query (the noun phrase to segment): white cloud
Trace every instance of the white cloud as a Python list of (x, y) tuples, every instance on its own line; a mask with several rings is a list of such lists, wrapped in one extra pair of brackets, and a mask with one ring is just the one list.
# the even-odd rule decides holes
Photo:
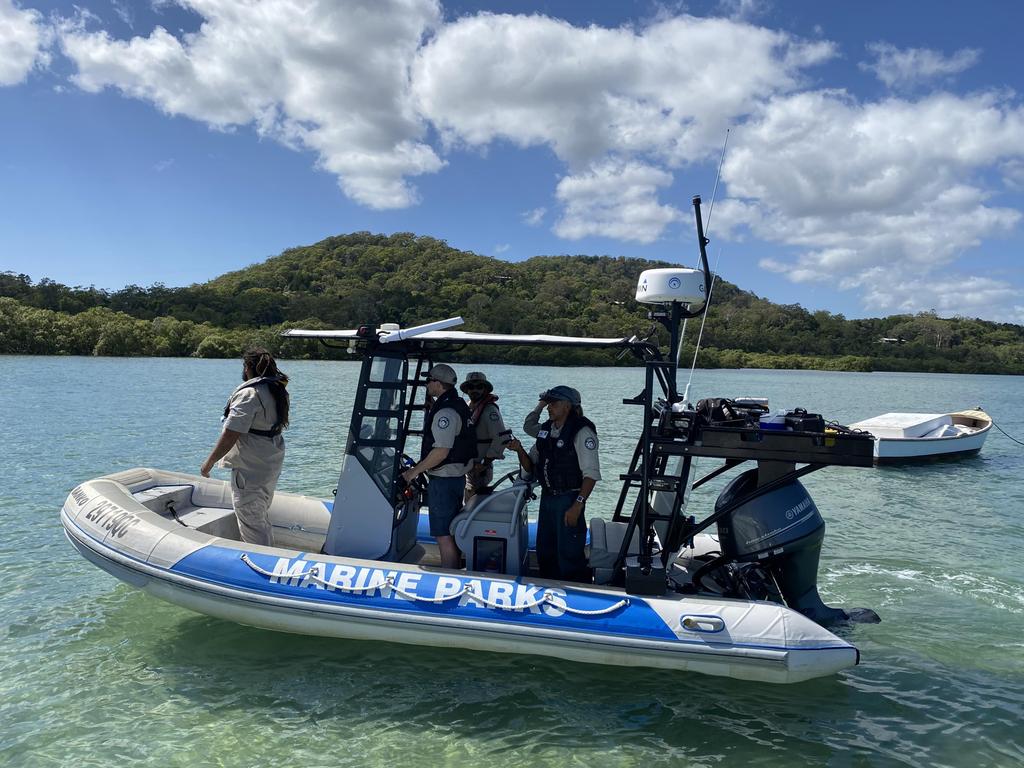
[[(934, 93), (923, 98), (861, 102), (840, 90), (803, 91), (810, 68), (837, 55), (832, 42), (805, 40), (734, 19), (670, 16), (665, 7), (649, 21), (623, 28), (579, 27), (550, 17), (479, 14), (444, 23), (437, 0), (177, 0), (204, 21), (196, 33), (176, 35), (158, 27), (149, 37), (115, 40), (84, 13), (60, 26), (63, 49), (78, 67), (73, 82), (89, 92), (109, 87), (224, 131), (247, 126), (299, 150), (311, 150), (351, 198), (373, 208), (396, 208), (416, 203), (412, 177), (442, 169), (441, 150), (484, 149), (494, 142), (550, 149), (566, 168), (556, 187), (557, 211), (538, 207), (521, 215), (530, 227), (552, 220), (555, 234), (570, 240), (595, 235), (647, 243), (659, 238), (682, 213), (658, 198), (690, 165), (716, 160), (726, 128), (734, 127), (723, 175), (729, 197), (716, 206), (715, 234), (754, 235), (795, 255), (763, 260), (762, 266), (803, 282), (827, 282), (857, 292), (871, 309), (901, 311), (920, 297), (922, 308), (945, 306), (933, 295), (960, 255), (1017, 226), (1022, 214), (994, 200), (991, 178), (998, 173), (1006, 190), (1024, 186), (1024, 113), (1014, 95)], [(979, 53), (966, 49), (951, 55), (875, 44), (868, 68), (894, 87), (952, 75), (976, 63)], [(969, 301), (999, 301), (1004, 314), (1021, 305), (1006, 282), (972, 283)], [(0, 0), (0, 14), (38, 23), (38, 15)], [(746, 0), (724, 0), (735, 13), (750, 17), (760, 6)]]
[(113, 8), (117, 16), (130, 28), (134, 28), (134, 13), (132, 8), (123, 0), (110, 0)]
[(555, 226), (555, 231), (561, 238), (574, 239), (595, 235), (647, 243), (658, 238), (667, 224), (681, 217), (679, 210), (657, 203), (657, 189), (671, 184), (671, 174), (651, 166), (630, 162), (609, 160), (578, 176), (566, 176), (557, 184), (556, 195), (565, 206), (564, 214)]
[(539, 226), (542, 222), (547, 212), (546, 207), (540, 207), (527, 211), (522, 214), (522, 218), (525, 223), (530, 226)]
[[(798, 87), (801, 70), (835, 55), (831, 43), (804, 43), (786, 34), (730, 20), (688, 17), (661, 18), (638, 31), (631, 28), (576, 27), (549, 17), (481, 14), (447, 24), (420, 52), (413, 66), (413, 92), (419, 110), (439, 128), (445, 145), (480, 147), (501, 139), (522, 147), (547, 145), (568, 165), (570, 175), (559, 184), (559, 198), (568, 206), (554, 231), (563, 238), (599, 234), (649, 242), (657, 238), (676, 213), (655, 201), (654, 192), (664, 184), (645, 182), (625, 191), (629, 201), (619, 207), (610, 202), (611, 186), (595, 196), (594, 185), (603, 187), (625, 168), (654, 170), (654, 163), (671, 169), (715, 155), (727, 127), (771, 95)], [(625, 159), (629, 161), (614, 172), (608, 169)]]
[[(911, 302), (920, 301), (915, 308), (944, 306), (938, 298), (925, 299), (938, 293), (950, 266), (964, 251), (979, 246), (985, 239), (1010, 232), (1021, 220), (1020, 211), (992, 205), (979, 177), (992, 165), (1024, 157), (1024, 110), (989, 94), (961, 98), (942, 93), (917, 101), (891, 100), (861, 105), (839, 92), (816, 92), (780, 97), (770, 102), (759, 116), (737, 132), (722, 172), (730, 197), (718, 206), (717, 225), (733, 234), (747, 229), (759, 238), (795, 249), (799, 255), (791, 262), (765, 258), (760, 265), (798, 282), (820, 282), (860, 291), (867, 308), (882, 311), (909, 311)], [(972, 306), (983, 307), (986, 301), (1011, 299), (1007, 283), (983, 285), (971, 292)]]
[(154, 164), (154, 169), (158, 172), (162, 172), (170, 168), (174, 163), (174, 159), (163, 159)]
[(34, 9), (22, 8), (12, 0), (0, 0), (0, 86), (9, 86), (18, 84), (25, 80), (32, 69), (39, 65), (45, 66), (49, 61), (49, 55), (46, 50), (49, 34), (43, 23), (41, 14)]
[(911, 313), (932, 308), (939, 316), (948, 317), (959, 315), (970, 317), (984, 317), (1005, 322), (1021, 323), (1024, 317), (1020, 303), (1024, 298), (1024, 291), (1004, 281), (981, 276), (950, 273), (935, 277), (927, 281), (919, 281), (913, 274), (907, 275), (897, 270), (886, 275), (880, 275), (878, 279), (871, 280), (864, 295), (866, 309), (887, 313)]
[(796, 87), (801, 69), (829, 58), (835, 51), (830, 43), (801, 43), (787, 34), (724, 19), (703, 19), (686, 16), (660, 21), (639, 31), (627, 28), (576, 27), (549, 17), (481, 14), (446, 25), (419, 54), (413, 68), (413, 91), (420, 111), (439, 127), (449, 144), (483, 145), (502, 138), (521, 146), (548, 145), (576, 172), (610, 153), (649, 153), (673, 165), (701, 160), (720, 145), (726, 126), (771, 94)]
[(767, 0), (719, 0), (718, 5), (719, 9), (724, 15), (734, 18), (749, 20), (765, 14), (768, 12), (773, 4)]
[(509, 251), (511, 247), (508, 243), (501, 244), (495, 245), (493, 250), (495, 254), (501, 254), (505, 253)]
[(909, 87), (932, 80), (958, 74), (974, 66), (980, 59), (980, 51), (976, 49), (960, 49), (948, 58), (940, 52), (931, 49), (917, 48), (899, 49), (888, 43), (872, 43), (867, 46), (868, 50), (874, 57), (873, 62), (863, 62), (859, 65), (862, 70), (872, 72), (884, 83), (891, 88), (902, 87)]
[(411, 108), (408, 96), (408, 64), (425, 35), (440, 21), (440, 10), (435, 0), (378, 0), (340, 5), (332, 0), (265, 0), (259, 4), (237, 0), (180, 0), (205, 21), (197, 32), (178, 38), (158, 26), (149, 36), (116, 41), (106, 31), (91, 32), (83, 20), (65, 21), (60, 32), (64, 49), (79, 69), (73, 80), (84, 90), (95, 92), (111, 86), (134, 98), (150, 101), (168, 114), (188, 116), (222, 130), (252, 124), (261, 134), (317, 154), (320, 166), (337, 176), (346, 195), (372, 208), (400, 208), (416, 202), (416, 192), (405, 178), (438, 170), (444, 163), (422, 139), (426, 127)]

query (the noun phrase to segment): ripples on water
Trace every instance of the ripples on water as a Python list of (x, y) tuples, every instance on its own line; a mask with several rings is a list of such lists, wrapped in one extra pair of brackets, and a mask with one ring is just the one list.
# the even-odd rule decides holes
[[(828, 523), (819, 587), (827, 602), (878, 608), (884, 623), (841, 631), (862, 649), (862, 665), (838, 677), (791, 686), (770, 686), (685, 674), (591, 666), (554, 660), (282, 635), (197, 616), (121, 585), (80, 558), (64, 540), (56, 513), (69, 489), (81, 480), (135, 465), (195, 472), (217, 434), (219, 410), (238, 372), (233, 361), (4, 358), (10, 401), (5, 489), (0, 490), (0, 562), (3, 653), (0, 664), (0, 764), (17, 766), (204, 765), (716, 766), (1024, 765), (1024, 610), (1022, 449), (993, 432), (979, 457), (955, 463), (873, 470), (827, 469), (805, 480)], [(799, 405), (847, 422), (889, 410), (943, 411), (982, 403), (1009, 434), (1024, 435), (1019, 378), (752, 371), (697, 371), (694, 391), (709, 395), (764, 394), (778, 407)], [(294, 415), (282, 488), (329, 497), (336, 480), (355, 365), (292, 361)], [(607, 369), (537, 369), (485, 366), (512, 424), (533, 406), (538, 391), (561, 381), (578, 387), (601, 432), (604, 477), (614, 478), (629, 462), (639, 409), (621, 406), (621, 398), (639, 388), (639, 372)], [(606, 479), (595, 496), (594, 509), (614, 504), (614, 483)], [(693, 497), (697, 507), (709, 507), (724, 481)]]

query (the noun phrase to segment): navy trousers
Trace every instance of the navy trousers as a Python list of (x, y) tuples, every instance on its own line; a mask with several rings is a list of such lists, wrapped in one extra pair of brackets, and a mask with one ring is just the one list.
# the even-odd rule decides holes
[(536, 547), (540, 576), (546, 578), (588, 582), (590, 577), (585, 554), (586, 528), (585, 515), (581, 513), (575, 526), (567, 527), (564, 520), (565, 513), (574, 502), (578, 493), (574, 491), (569, 493), (556, 495), (544, 491), (541, 496), (537, 529)]

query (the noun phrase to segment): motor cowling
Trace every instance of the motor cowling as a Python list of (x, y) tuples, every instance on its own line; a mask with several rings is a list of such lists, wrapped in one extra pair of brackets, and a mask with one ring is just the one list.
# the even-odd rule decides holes
[(797, 479), (758, 496), (752, 496), (757, 487), (758, 470), (752, 469), (738, 476), (723, 489), (716, 502), (716, 512), (737, 505), (717, 523), (722, 554), (727, 562), (756, 563), (772, 575), (784, 601), (791, 608), (823, 625), (850, 618), (844, 610), (828, 607), (821, 600), (817, 590), (818, 564), (824, 536), (825, 524), (815, 504), (802, 484)]

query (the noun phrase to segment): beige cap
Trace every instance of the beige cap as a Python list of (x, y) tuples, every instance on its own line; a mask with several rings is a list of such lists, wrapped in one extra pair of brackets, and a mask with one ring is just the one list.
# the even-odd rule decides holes
[(446, 364), (436, 364), (427, 373), (428, 379), (434, 379), (444, 384), (454, 386), (457, 381), (457, 375), (454, 369)]

